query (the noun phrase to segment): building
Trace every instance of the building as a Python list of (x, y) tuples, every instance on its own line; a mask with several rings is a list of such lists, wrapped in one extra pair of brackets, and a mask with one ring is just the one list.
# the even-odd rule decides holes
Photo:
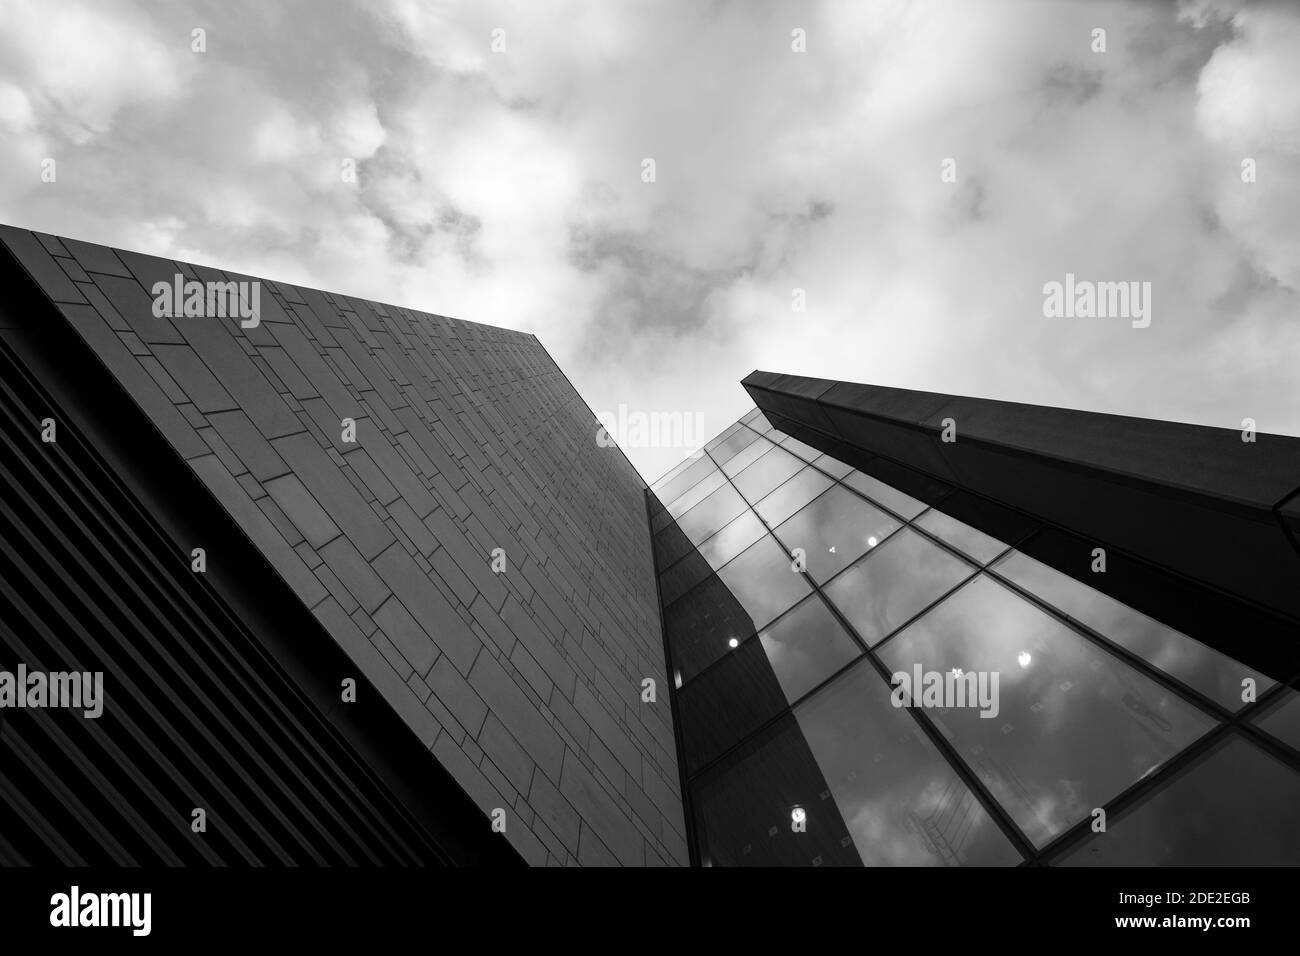
[[(103, 672), (107, 703), (98, 721), (55, 711), (0, 710), (1, 861), (172, 862), (409, 862), (656, 865), (688, 862), (669, 695), (642, 703), (643, 680), (667, 687), (642, 480), (618, 450), (594, 444), (594, 417), (535, 337), (265, 280), (241, 290), (259, 298), (256, 321), (228, 301), (223, 316), (162, 316), (178, 273), (202, 294), (255, 279), (5, 227), (0, 310), (6, 433), (16, 458), (5, 470), (0, 666)], [(206, 810), (206, 833), (191, 832), (192, 810)], [(56, 442), (41, 442), (44, 421), (56, 424)]]
[[(597, 441), (597, 419), (534, 336), (3, 226), (0, 231), (0, 400), (11, 457), (0, 469), (0, 670), (103, 674), (103, 713), (95, 719), (58, 707), (0, 707), (0, 862), (579, 865), (922, 865), (1296, 863), (1300, 851), (1300, 630), (1300, 440), (754, 372), (743, 383), (757, 407), (648, 489), (619, 450)], [(950, 695), (896, 707), (892, 676), (937, 674)]]
[[(685, 791), (701, 862), (715, 865), (1293, 865), (1300, 860), (1300, 702), (1293, 688), (1300, 663), (1299, 439), (754, 372), (743, 384), (759, 406), (653, 485), (652, 525), (683, 750)], [(967, 696), (892, 700), (895, 674), (963, 678)], [(978, 675), (999, 678), (991, 701), (974, 699)]]

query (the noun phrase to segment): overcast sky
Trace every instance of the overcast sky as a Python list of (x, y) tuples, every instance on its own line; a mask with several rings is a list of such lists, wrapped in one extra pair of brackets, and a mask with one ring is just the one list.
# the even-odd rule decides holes
[[(1235, 427), (1251, 416), (1263, 432), (1300, 433), (1300, 3), (907, 2), (417, 2), (413, 0), (172, 2), (0, 0), (0, 221), (536, 333), (594, 410), (701, 414), (707, 438), (750, 407), (738, 380), (757, 369)], [(1084, 280), (1151, 282), (1150, 327), (1120, 319), (1044, 318), (1044, 286), (1071, 273)], [(682, 459), (683, 447), (626, 449), (649, 481)], [(41, 182), (42, 159), (56, 159), (57, 181)], [(343, 182), (342, 159), (356, 160), (357, 183)], [(206, 30), (206, 53), (192, 51), (193, 29)], [(1244, 159), (1254, 160), (1256, 182), (1243, 182)], [(806, 312), (794, 312), (794, 289), (804, 289)], [(644, 182), (644, 159), (655, 160), (655, 182)]]

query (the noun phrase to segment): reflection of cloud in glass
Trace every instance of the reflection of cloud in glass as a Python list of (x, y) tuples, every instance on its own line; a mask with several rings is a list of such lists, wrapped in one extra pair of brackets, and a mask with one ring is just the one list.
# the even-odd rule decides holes
[(878, 548), (869, 551), (865, 558), (835, 578), (825, 589), (826, 593), (869, 644), (874, 644), (976, 569), (909, 529), (905, 529), (893, 535)]
[[(982, 720), (974, 708), (942, 710), (942, 720), (957, 748), (1032, 841), (1040, 846), (1169, 758), (1214, 725), (1206, 715), (983, 574), (966, 585), (881, 647), (881, 659), (890, 670), (903, 670), (919, 662), (924, 669), (944, 671), (954, 666), (1000, 672), (1000, 716)], [(1021, 654), (1030, 654), (1032, 666), (1020, 667)]]
[(910, 713), (890, 705), (888, 683), (865, 661), (850, 670), (795, 710), (795, 715), (865, 865), (1003, 865), (1018, 863), (1020, 858), (974, 796), (919, 729)]
[(818, 582), (825, 582), (899, 528), (900, 522), (841, 486), (837, 486), (816, 497), (774, 529), (777, 536), (787, 548), (800, 547), (808, 552), (807, 572)]
[(819, 598), (813, 595), (759, 634), (764, 651), (788, 701), (793, 702), (859, 654), (860, 649)]
[(1022, 553), (1013, 552), (993, 567), (996, 572), (1036, 595), (1071, 617), (1146, 660), (1158, 669), (1179, 679), (1231, 711), (1244, 707), (1241, 695), (1243, 678), (1254, 678), (1259, 693), (1273, 687), (1274, 681), (1225, 655)]
[(790, 558), (769, 535), (761, 538), (717, 572), (718, 579), (751, 617), (756, 628), (764, 626), (808, 594), (811, 590), (802, 574), (792, 573)]
[(1130, 811), (1109, 822), (1109, 833), (1094, 835), (1060, 860), (1067, 865), (1147, 866), (1297, 866), (1300, 859), (1300, 775), (1279, 760), (1237, 735), (1216, 747), (1164, 787), (1159, 787)]

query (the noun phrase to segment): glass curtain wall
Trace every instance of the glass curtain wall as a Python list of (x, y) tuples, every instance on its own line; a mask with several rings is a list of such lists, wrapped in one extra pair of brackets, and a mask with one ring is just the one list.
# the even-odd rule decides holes
[[(945, 513), (942, 493), (930, 504), (779, 431), (756, 408), (652, 486), (652, 528), (693, 824), (704, 865), (924, 865), (1300, 863), (1300, 708), (1296, 693), (1266, 676), (1014, 549), (1035, 527), (1031, 521), (1001, 541)], [(894, 686), (897, 672), (918, 677), (916, 706)], [(949, 675), (950, 694), (923, 700), (920, 687)], [(958, 685), (971, 689), (966, 701), (951, 696)]]

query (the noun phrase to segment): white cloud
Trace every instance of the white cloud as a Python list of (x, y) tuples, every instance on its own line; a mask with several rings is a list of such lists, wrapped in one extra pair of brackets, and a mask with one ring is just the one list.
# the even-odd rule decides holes
[(47, 2), (43, 0), (3, 0), (0, 4), (0, 48), (10, 69), (21, 76), (40, 108), (42, 122), (57, 129), (74, 143), (83, 143), (110, 130), (117, 114), (127, 107), (170, 100), (180, 94), (184, 85), (186, 60), (190, 55), (188, 33), (167, 37), (150, 22), (148, 15), (131, 4), (106, 4), (91, 2)]
[[(57, 191), (12, 181), (0, 190), (2, 220), (208, 262), (537, 333), (594, 409), (701, 412), (716, 431), (746, 407), (737, 380), (755, 368), (1229, 425), (1249, 414), (1274, 431), (1300, 432), (1294, 386), (1300, 197), (1300, 8), (1203, 1), (1175, 9), (1143, 3), (580, 3), (328, 3), (147, 9), (124, 3), (1, 2), (0, 125), (19, 132), (0, 148), (0, 161), (28, 167), (48, 148), (82, 145)], [(1151, 328), (1043, 319), (1041, 286), (1064, 275), (1152, 281), (1156, 308)], [(673, 465), (683, 449), (628, 449), (649, 478)], [(198, 58), (187, 49), (190, 22), (206, 24), (210, 52)], [(359, 160), (360, 182), (340, 182), (339, 159)], [(1258, 159), (1259, 182), (1240, 182), (1242, 155)], [(791, 288), (806, 289), (808, 312), (791, 313)], [(1107, 28), (1107, 53), (1090, 51), (1093, 27)], [(957, 159), (958, 183), (939, 180), (944, 157)], [(792, 28), (807, 31), (807, 54), (790, 50)], [(658, 182), (640, 181), (644, 157), (656, 159)], [(496, 28), (505, 30), (505, 53), (490, 49)]]

